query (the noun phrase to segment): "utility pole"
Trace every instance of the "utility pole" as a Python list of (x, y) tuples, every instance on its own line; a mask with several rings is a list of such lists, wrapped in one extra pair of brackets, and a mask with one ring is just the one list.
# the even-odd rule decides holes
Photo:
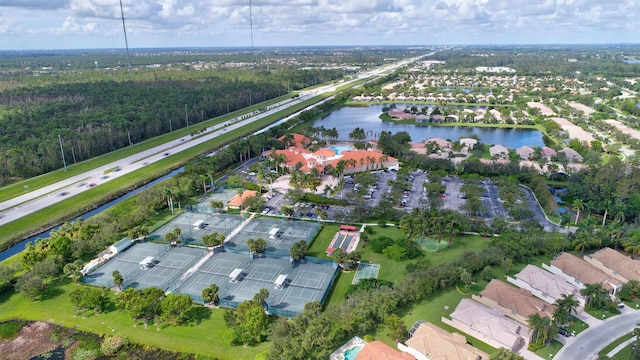
[(125, 20), (123, 11), (122, 0), (120, 0), (121, 15), (122, 19), (124, 35), (126, 48), (127, 58), (128, 72), (130, 73), (131, 71), (130, 56), (129, 52), (127, 36), (126, 31)]
[(187, 108), (187, 104), (185, 104), (185, 112), (186, 122), (186, 126), (189, 127), (189, 120)]
[(61, 152), (63, 163), (65, 173), (67, 170), (66, 162), (65, 158), (62, 144), (61, 140), (61, 136), (59, 135), (58, 134), (59, 141)]
[(128, 134), (129, 146), (132, 146), (130, 131), (128, 131)]

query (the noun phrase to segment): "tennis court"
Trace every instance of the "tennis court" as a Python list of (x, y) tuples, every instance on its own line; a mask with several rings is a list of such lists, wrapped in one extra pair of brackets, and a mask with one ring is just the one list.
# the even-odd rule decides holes
[[(123, 288), (141, 288), (156, 287), (166, 290), (173, 286), (181, 276), (201, 258), (205, 255), (205, 251), (201, 249), (182, 247), (170, 248), (167, 244), (141, 243), (135, 245), (111, 259), (85, 276), (82, 280), (86, 283), (98, 286), (114, 287), (112, 271), (118, 270), (124, 278)], [(154, 259), (145, 267), (140, 263), (150, 258)]]
[(269, 288), (270, 296), (267, 301), (269, 312), (275, 314), (286, 316), (295, 316), (295, 313), (300, 313), (304, 311), (305, 304), (315, 301), (323, 303), (338, 271), (337, 265), (331, 261), (316, 259), (309, 259), (304, 263), (298, 264), (288, 269), (286, 285), (282, 288), (278, 289), (272, 284)]
[(373, 278), (377, 278), (380, 268), (380, 264), (375, 264), (365, 263), (361, 262), (358, 267), (357, 271), (351, 284), (356, 284), (362, 279)]
[(180, 228), (182, 240), (186, 244), (203, 246), (202, 237), (206, 234), (210, 234), (216, 232), (226, 236), (243, 222), (245, 218), (241, 215), (223, 214), (199, 213), (186, 212), (181, 214), (171, 221), (159, 228), (150, 235), (151, 239), (160, 241), (164, 240), (166, 234), (172, 232), (176, 228)]
[(190, 296), (196, 301), (203, 302), (201, 295), (203, 289), (215, 283), (218, 287), (222, 298), (223, 294), (223, 290), (227, 287), (229, 280), (229, 276), (234, 269), (239, 268), (243, 269), (247, 266), (250, 260), (247, 254), (221, 252), (213, 255), (190, 277), (182, 284), (177, 287), (176, 292), (186, 294)]
[(315, 222), (288, 220), (266, 217), (253, 218), (238, 234), (229, 239), (225, 246), (231, 249), (238, 250), (242, 250), (246, 249), (246, 240), (252, 239), (262, 238), (267, 241), (267, 252), (281, 252), (287, 255), (293, 243), (304, 239), (308, 243), (313, 239), (319, 228), (319, 224)]

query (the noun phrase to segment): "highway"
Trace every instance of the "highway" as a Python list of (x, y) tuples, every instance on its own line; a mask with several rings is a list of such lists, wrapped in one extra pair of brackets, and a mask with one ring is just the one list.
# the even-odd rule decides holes
[(95, 187), (122, 176), (141, 169), (150, 164), (215, 138), (229, 131), (234, 130), (286, 109), (320, 94), (335, 92), (337, 88), (359, 81), (364, 78), (374, 78), (419, 59), (419, 57), (392, 64), (363, 73), (357, 78), (350, 80), (322, 86), (309, 91), (301, 92), (299, 97), (271, 105), (267, 111), (250, 113), (236, 117), (226, 122), (206, 129), (204, 134), (196, 137), (186, 136), (140, 152), (136, 154), (68, 178), (36, 190), (29, 191), (22, 195), (0, 203), (0, 226), (14, 221)]

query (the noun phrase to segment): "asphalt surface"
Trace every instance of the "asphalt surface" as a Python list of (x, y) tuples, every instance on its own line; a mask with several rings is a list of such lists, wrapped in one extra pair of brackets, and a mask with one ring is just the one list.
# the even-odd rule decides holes
[(563, 360), (584, 360), (597, 359), (597, 353), (606, 346), (620, 337), (633, 331), (633, 330), (640, 321), (640, 311), (631, 310), (621, 314), (600, 322), (577, 335), (573, 341), (569, 341), (553, 358)]

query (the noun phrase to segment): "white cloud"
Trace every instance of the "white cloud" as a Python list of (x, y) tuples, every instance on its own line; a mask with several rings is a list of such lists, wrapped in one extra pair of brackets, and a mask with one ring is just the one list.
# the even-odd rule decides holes
[[(342, 45), (461, 43), (512, 43), (530, 42), (552, 43), (591, 42), (595, 39), (606, 42), (638, 42), (640, 29), (634, 15), (640, 13), (640, 2), (634, 0), (424, 0), (251, 0), (254, 38), (257, 46), (280, 45)], [(247, 46), (249, 42), (249, 0), (122, 0), (131, 44), (138, 47), (157, 46)], [(56, 41), (65, 46), (72, 46), (74, 41), (90, 34), (105, 39), (101, 46), (121, 47), (120, 2), (113, 0), (0, 0), (0, 48), (20, 47), (20, 42), (7, 38), (18, 29), (28, 37), (21, 46), (39, 47), (56, 47)], [(46, 34), (57, 35), (59, 39), (46, 38)]]

